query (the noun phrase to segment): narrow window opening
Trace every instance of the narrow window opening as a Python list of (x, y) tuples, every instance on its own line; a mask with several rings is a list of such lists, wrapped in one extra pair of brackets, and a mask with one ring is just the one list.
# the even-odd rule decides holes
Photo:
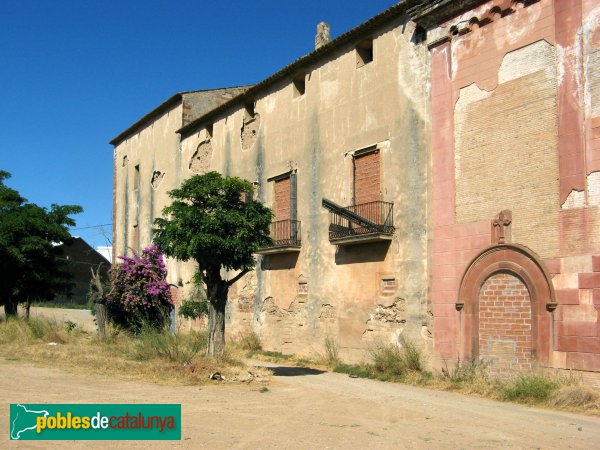
[(134, 190), (138, 190), (140, 186), (140, 167), (139, 165), (135, 165), (134, 176)]
[(373, 39), (369, 39), (363, 41), (358, 44), (356, 48), (357, 60), (357, 67), (361, 67), (373, 61)]
[(305, 93), (305, 86), (306, 88), (305, 80), (306, 76), (303, 74), (298, 76), (293, 80), (294, 92), (294, 98), (297, 98), (304, 95)]
[(412, 42), (415, 44), (419, 44), (425, 42), (427, 39), (427, 30), (423, 27), (419, 25), (417, 25), (414, 30), (412, 38)]

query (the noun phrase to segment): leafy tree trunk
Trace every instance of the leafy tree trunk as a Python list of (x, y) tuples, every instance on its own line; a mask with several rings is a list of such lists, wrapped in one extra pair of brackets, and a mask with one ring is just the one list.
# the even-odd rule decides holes
[(206, 281), (208, 302), (208, 310), (209, 314), (208, 321), (208, 333), (207, 356), (219, 356), (223, 353), (225, 341), (225, 311), (227, 300), (229, 285), (221, 279), (220, 272), (220, 268), (212, 268), (207, 271)]
[(30, 313), (31, 301), (29, 296), (27, 297), (26, 306), (26, 318), (29, 319), (30, 317)]
[(214, 303), (210, 301), (208, 306), (209, 312), (207, 356), (218, 356), (223, 353), (225, 341), (224, 342), (225, 322), (225, 312), (226, 298), (222, 301), (218, 301)]
[(17, 303), (11, 299), (9, 298), (10, 299), (6, 299), (4, 304), (5, 314), (6, 317), (16, 317), (17, 315)]
[(95, 273), (92, 267), (91, 269), (92, 277), (90, 281), (90, 295), (91, 299), (94, 304), (96, 313), (96, 322), (97, 324), (99, 337), (103, 340), (106, 336), (106, 328), (107, 314), (106, 307), (104, 303), (104, 290), (100, 275), (100, 265)]

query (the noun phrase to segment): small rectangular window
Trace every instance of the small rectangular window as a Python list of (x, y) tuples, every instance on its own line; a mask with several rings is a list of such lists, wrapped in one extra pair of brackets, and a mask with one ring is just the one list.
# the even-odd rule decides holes
[(374, 57), (373, 56), (373, 39), (369, 39), (363, 41), (358, 44), (356, 48), (357, 60), (357, 68), (365, 65), (373, 61)]
[(305, 94), (305, 86), (306, 88), (305, 79), (305, 75), (303, 74), (298, 76), (293, 80), (294, 92), (294, 98), (300, 97), (301, 96)]
[(135, 165), (134, 174), (134, 190), (138, 190), (140, 186), (140, 167), (139, 165)]

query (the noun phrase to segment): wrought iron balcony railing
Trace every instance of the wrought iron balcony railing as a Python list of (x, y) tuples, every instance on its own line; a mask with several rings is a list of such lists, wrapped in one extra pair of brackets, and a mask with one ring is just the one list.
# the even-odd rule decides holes
[(381, 201), (375, 201), (367, 203), (345, 207), (340, 206), (329, 200), (323, 198), (323, 206), (330, 211), (329, 239), (334, 243), (341, 240), (352, 243), (354, 236), (356, 241), (368, 241), (370, 236), (374, 238), (369, 240), (387, 240), (394, 233), (395, 229), (393, 223), (393, 203)]
[(273, 242), (271, 246), (260, 249), (258, 253), (274, 253), (288, 251), (299, 251), (301, 244), (301, 222), (296, 220), (291, 220), (287, 220), (275, 221), (270, 224), (270, 235)]

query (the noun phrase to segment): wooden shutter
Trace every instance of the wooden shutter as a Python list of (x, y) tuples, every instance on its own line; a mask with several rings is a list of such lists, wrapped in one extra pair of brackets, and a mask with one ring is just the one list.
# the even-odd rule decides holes
[(381, 200), (381, 176), (380, 155), (380, 151), (374, 151), (355, 157), (354, 162), (354, 203), (357, 205), (375, 201)]
[(288, 220), (290, 219), (291, 209), (291, 200), (290, 187), (291, 189), (290, 177), (288, 177), (275, 180), (275, 200), (274, 205), (275, 221)]

